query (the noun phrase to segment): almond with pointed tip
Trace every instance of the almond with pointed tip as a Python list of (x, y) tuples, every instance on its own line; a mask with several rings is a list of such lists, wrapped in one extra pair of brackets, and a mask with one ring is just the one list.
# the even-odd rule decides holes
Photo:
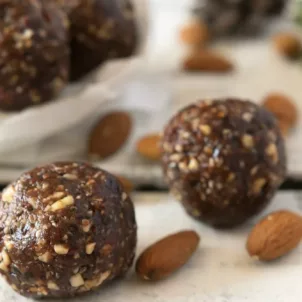
[(134, 185), (131, 181), (124, 177), (117, 175), (116, 176), (117, 178), (120, 182), (126, 193), (129, 194), (134, 190)]
[(200, 239), (199, 235), (194, 231), (182, 231), (164, 238), (150, 246), (141, 254), (136, 263), (136, 272), (139, 277), (144, 280), (157, 281), (168, 277), (169, 276), (185, 264), (186, 264), (198, 247)]
[(143, 156), (148, 159), (159, 161), (161, 156), (160, 145), (160, 141), (161, 137), (159, 133), (153, 133), (155, 134), (150, 134), (143, 137), (138, 140), (136, 147), (137, 152)]
[(92, 158), (98, 158), (103, 159), (108, 157), (112, 155), (121, 149), (127, 141), (131, 133), (132, 129), (132, 120), (131, 116), (127, 112), (119, 111), (115, 111), (109, 113), (104, 116), (97, 122), (92, 131), (90, 135), (89, 144), (88, 148), (89, 154)]
[(298, 246), (302, 237), (302, 219), (301, 215), (286, 210), (282, 210), (270, 214), (260, 221), (253, 229), (249, 235), (246, 245), (247, 250), (250, 256), (253, 258), (264, 261), (268, 261), (276, 259), (287, 254)]
[(184, 70), (190, 72), (211, 72), (222, 73), (229, 72), (233, 70), (233, 64), (226, 58), (222, 55), (218, 53), (214, 52), (210, 50), (199, 50), (193, 52), (184, 60), (183, 67)]
[(180, 31), (180, 40), (184, 43), (193, 46), (193, 47), (198, 46), (202, 46), (206, 44), (209, 40), (210, 36), (208, 28), (205, 24), (205, 23), (197, 21), (191, 21), (190, 23), (183, 26)]
[(302, 48), (302, 44), (300, 40), (294, 34), (288, 33), (279, 33), (273, 37), (273, 41), (276, 49), (281, 55), (291, 59), (297, 58), (301, 53)]
[(285, 138), (288, 136), (291, 130), (291, 127), (286, 122), (279, 120), (278, 123), (282, 136)]

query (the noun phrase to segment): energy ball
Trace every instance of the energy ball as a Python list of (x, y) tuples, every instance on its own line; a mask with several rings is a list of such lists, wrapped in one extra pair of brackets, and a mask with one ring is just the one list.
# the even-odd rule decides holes
[(35, 0), (19, 1), (20, 0), (0, 1), (0, 110), (9, 111), (18, 111), (30, 106), (40, 104), (48, 101), (56, 97), (63, 88), (68, 80), (69, 68), (68, 21), (65, 15), (56, 7), (50, 4)]
[(78, 0), (78, 4), (72, 9), (70, 14), (71, 32), (71, 80), (77, 80), (84, 76), (105, 61), (109, 59), (127, 57), (133, 55), (137, 47), (138, 41), (138, 33), (134, 8), (130, 0)]
[[(80, 0), (51, 0), (51, 1), (66, 13), (69, 14), (78, 4)], [(43, 0), (46, 1), (50, 1), (48, 0)]]
[(107, 172), (82, 163), (76, 163), (66, 162), (47, 165), (23, 174), (18, 180), (7, 187), (3, 192), (0, 203), (0, 272), (15, 291), (23, 295), (35, 298), (42, 297), (70, 297), (99, 288), (102, 284), (124, 275), (132, 265), (136, 244), (136, 225), (133, 204), (117, 179)]
[(276, 121), (271, 113), (253, 103), (236, 99), (201, 101), (185, 108), (173, 117), (165, 129), (162, 141), (162, 160), (165, 176), (172, 193), (180, 200), (188, 213), (192, 216), (201, 221), (218, 228), (230, 228), (241, 224), (254, 215), (258, 213), (267, 205), (285, 177), (286, 171), (286, 160), (284, 142)]

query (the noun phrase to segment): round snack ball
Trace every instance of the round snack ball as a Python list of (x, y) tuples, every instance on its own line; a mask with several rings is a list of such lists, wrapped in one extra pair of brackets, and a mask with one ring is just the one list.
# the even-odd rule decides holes
[(50, 100), (58, 95), (68, 80), (69, 66), (68, 27), (68, 21), (63, 13), (56, 7), (50, 4), (35, 0), (22, 1), (16, 0), (0, 1), (0, 67), (0, 109), (7, 111), (16, 111), (21, 110), (29, 106), (40, 104)]
[[(54, 3), (61, 9), (66, 13), (69, 14), (78, 4), (80, 0), (51, 0)], [(45, 1), (49, 1), (50, 0), (45, 0)]]
[(107, 172), (83, 163), (66, 162), (52, 164), (37, 168), (22, 175), (18, 180), (7, 187), (3, 192), (0, 204), (0, 271), (14, 290), (25, 296), (34, 297), (70, 297), (96, 289), (113, 279), (123, 276), (131, 266), (135, 255), (136, 239), (136, 225), (133, 204), (117, 179)]
[(79, 0), (77, 6), (70, 12), (71, 32), (71, 80), (77, 80), (84, 76), (106, 60), (113, 58), (118, 58), (131, 56), (136, 49), (138, 42), (138, 34), (133, 4), (130, 0)]
[(284, 179), (286, 172), (286, 162), (284, 142), (273, 115), (266, 110), (253, 103), (236, 99), (228, 99), (224, 100), (202, 101), (187, 107), (174, 116), (165, 129), (162, 144), (162, 160), (165, 176), (172, 192), (182, 203), (189, 214), (199, 220), (218, 228), (224, 228), (233, 227), (243, 223), (249, 218), (258, 213), (268, 204), (277, 189)]

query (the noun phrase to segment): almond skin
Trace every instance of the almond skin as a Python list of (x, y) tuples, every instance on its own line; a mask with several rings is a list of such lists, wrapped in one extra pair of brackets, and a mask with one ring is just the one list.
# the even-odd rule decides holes
[(291, 128), (288, 124), (288, 123), (282, 121), (278, 121), (278, 123), (282, 136), (285, 138), (289, 135)]
[(298, 110), (296, 105), (292, 99), (287, 96), (283, 94), (277, 93), (272, 93), (267, 95), (263, 101), (263, 106), (275, 116), (278, 121), (280, 128), (281, 132), (286, 136), (290, 129), (296, 126), (298, 119)]
[(189, 55), (184, 61), (183, 66), (183, 70), (191, 72), (214, 72), (221, 73), (228, 72), (233, 70), (233, 64), (227, 59), (221, 55), (217, 53), (213, 52), (209, 50), (198, 50)]
[(248, 252), (251, 257), (264, 261), (270, 261), (283, 256), (297, 247), (301, 241), (302, 235), (302, 217), (298, 214), (285, 210), (272, 213), (259, 222), (252, 230), (248, 238), (246, 246)]
[(130, 180), (125, 177), (119, 175), (115, 175), (115, 176), (119, 181), (124, 189), (124, 191), (128, 194), (130, 194), (134, 189), (134, 185)]
[(278, 33), (273, 39), (273, 40), (275, 47), (280, 54), (288, 58), (297, 58), (301, 53), (301, 49), (302, 49), (300, 40), (294, 35), (290, 33)]
[(143, 137), (138, 140), (136, 147), (137, 152), (143, 156), (148, 159), (159, 161), (161, 157), (160, 144), (161, 135), (157, 133), (153, 134), (150, 134)]
[(209, 31), (207, 27), (203, 22), (193, 21), (191, 23), (187, 24), (181, 28), (180, 33), (180, 40), (184, 43), (194, 47), (197, 46), (202, 46), (206, 44), (209, 40), (210, 36)]
[(117, 178), (120, 182), (126, 193), (129, 194), (134, 190), (134, 185), (131, 181), (124, 177), (117, 175), (116, 176)]
[(116, 112), (111, 112), (102, 117), (94, 126), (92, 130), (90, 135), (88, 149), (89, 155), (93, 158), (98, 158), (103, 159), (108, 157), (120, 150), (127, 141), (131, 133), (132, 129), (132, 119), (130, 115), (126, 112), (118, 111), (114, 111)]
[(191, 257), (198, 247), (200, 240), (199, 235), (193, 231), (183, 231), (164, 238), (149, 247), (141, 254), (136, 263), (136, 272), (139, 277), (144, 280), (157, 281), (166, 278), (185, 264)]

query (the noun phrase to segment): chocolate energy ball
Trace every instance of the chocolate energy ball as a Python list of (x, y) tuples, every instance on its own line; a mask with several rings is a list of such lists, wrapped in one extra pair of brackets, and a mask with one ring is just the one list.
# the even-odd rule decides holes
[(23, 109), (27, 107), (48, 101), (56, 96), (61, 91), (68, 79), (69, 61), (68, 32), (68, 21), (65, 15), (57, 8), (46, 3), (42, 5), (41, 1), (31, 0), (24, 1), (14, 0), (5, 0), (0, 2), (0, 109), (7, 111), (14, 111)]
[(162, 141), (162, 160), (165, 176), (172, 192), (182, 203), (189, 214), (199, 220), (218, 228), (224, 228), (233, 227), (243, 223), (249, 218), (258, 213), (268, 204), (277, 189), (284, 179), (286, 172), (286, 161), (284, 143), (275, 119), (269, 112), (253, 103), (236, 99), (228, 99), (224, 100), (201, 101), (187, 107), (174, 116), (166, 127)]
[(81, 0), (42, 0), (45, 1), (50, 1), (54, 3), (56, 5), (66, 13), (68, 14), (78, 5)]
[(91, 291), (112, 280), (125, 274), (132, 264), (135, 252), (136, 242), (136, 225), (133, 205), (128, 195), (124, 192), (120, 183), (115, 177), (106, 172), (83, 163), (75, 163), (67, 162), (52, 164), (37, 168), (22, 175), (18, 180), (7, 187), (3, 192), (0, 204), (0, 271), (12, 288), (23, 295), (31, 297), (68, 297)]
[(71, 80), (77, 80), (91, 71), (104, 61), (113, 58), (119, 58), (131, 56), (136, 49), (138, 42), (138, 34), (134, 9), (130, 0), (78, 0), (78, 5), (70, 12), (71, 32)]

